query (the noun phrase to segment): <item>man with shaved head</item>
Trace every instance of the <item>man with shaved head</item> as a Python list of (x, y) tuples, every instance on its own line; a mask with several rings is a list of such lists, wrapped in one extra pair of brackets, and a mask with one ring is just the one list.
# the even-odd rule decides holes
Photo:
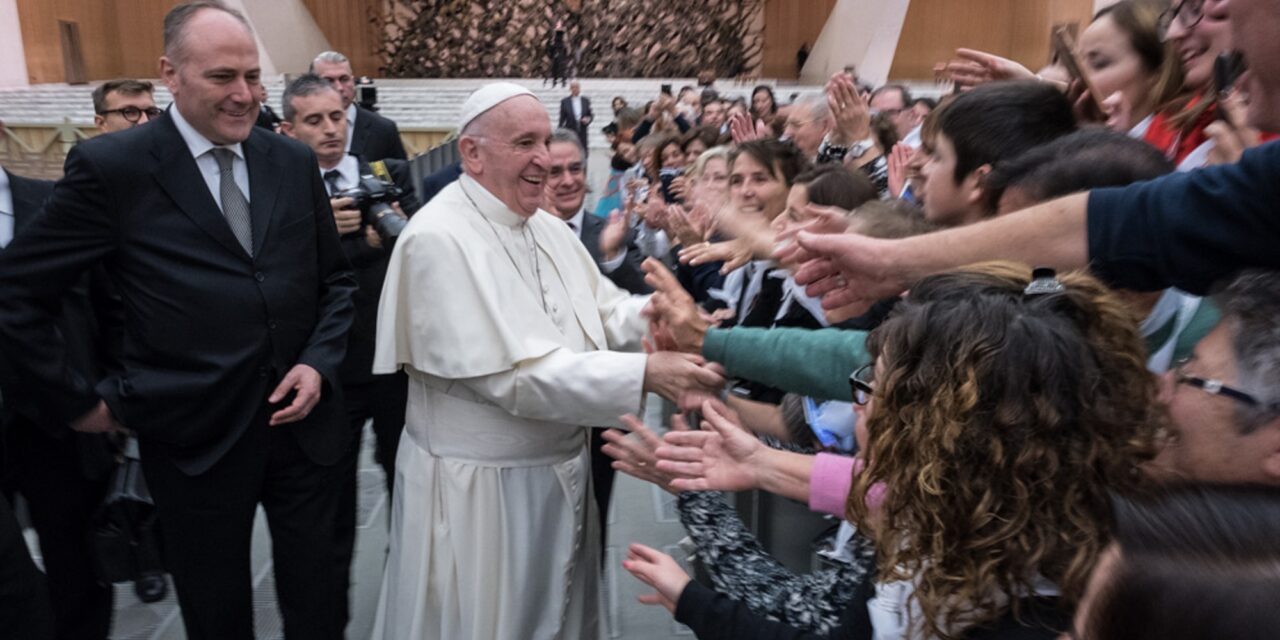
[[(68, 153), (65, 178), (57, 183), (42, 212), (0, 256), (0, 349), (18, 372), (39, 383), (41, 408), (79, 432), (133, 431), (163, 534), (166, 565), (174, 580), (188, 639), (254, 638), (251, 536), (257, 505), (263, 505), (271, 532), (274, 573), (286, 638), (342, 638), (347, 619), (348, 570), (340, 550), (354, 530), (354, 516), (341, 518), (340, 501), (355, 478), (337, 374), (353, 312), (354, 279), (345, 259), (315, 155), (305, 144), (256, 128), (260, 71), (254, 36), (244, 16), (218, 2), (202, 1), (175, 6), (165, 18), (161, 76), (173, 95), (173, 106), (146, 125), (86, 140)], [(124, 304), (119, 369), (100, 381), (87, 380), (68, 364), (66, 341), (52, 322), (59, 298), (89, 267), (105, 264)]]
[(591, 493), (587, 425), (614, 424), (621, 414), (639, 413), (645, 391), (673, 398), (682, 390), (719, 388), (723, 380), (692, 357), (670, 353), (635, 354), (647, 326), (640, 312), (647, 298), (628, 296), (601, 274), (593, 258), (564, 221), (541, 209), (550, 165), (548, 113), (530, 91), (512, 83), (494, 83), (478, 90), (463, 104), (459, 143), (464, 173), (411, 219), (393, 251), (380, 304), (374, 373), (407, 372), (410, 383), (406, 425), (397, 460), (390, 551), (374, 637), (387, 640), (553, 638), (568, 640), (603, 637), (598, 525)]

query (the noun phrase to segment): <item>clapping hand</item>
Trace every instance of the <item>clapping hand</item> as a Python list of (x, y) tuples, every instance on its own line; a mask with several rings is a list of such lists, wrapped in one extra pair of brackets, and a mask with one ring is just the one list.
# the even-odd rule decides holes
[(835, 123), (831, 136), (831, 143), (841, 146), (847, 146), (871, 136), (870, 124), (871, 120), (869, 105), (866, 100), (859, 92), (850, 73), (840, 72), (833, 75), (825, 87), (827, 101)]
[(681, 594), (691, 580), (689, 576), (671, 556), (640, 544), (633, 543), (629, 546), (627, 559), (623, 563), (623, 567), (644, 583), (654, 588), (656, 593), (639, 596), (638, 600), (642, 603), (650, 605), (661, 605), (673, 614)]
[(910, 145), (900, 142), (894, 145), (888, 157), (888, 186), (890, 195), (896, 198), (902, 194), (907, 184), (910, 160), (914, 150)]
[(744, 113), (737, 113), (729, 118), (729, 129), (734, 145), (752, 141), (772, 137), (771, 130), (761, 121), (753, 121), (751, 115)]
[(627, 215), (615, 209), (610, 214), (607, 222), (599, 237), (599, 247), (601, 255), (606, 261), (615, 259), (621, 250), (627, 234)]

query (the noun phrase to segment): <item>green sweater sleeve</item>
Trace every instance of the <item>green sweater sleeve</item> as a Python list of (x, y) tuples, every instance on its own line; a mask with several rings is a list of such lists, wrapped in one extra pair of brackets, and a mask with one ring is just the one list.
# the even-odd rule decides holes
[(707, 359), (724, 365), (730, 377), (743, 378), (816, 399), (850, 401), (851, 394), (848, 378), (859, 367), (871, 361), (865, 347), (867, 332), (841, 329), (755, 328), (707, 329), (701, 354)]

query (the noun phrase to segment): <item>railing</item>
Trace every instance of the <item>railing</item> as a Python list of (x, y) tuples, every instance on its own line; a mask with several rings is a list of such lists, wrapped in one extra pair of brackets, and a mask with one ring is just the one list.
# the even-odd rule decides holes
[[(75, 144), (99, 134), (96, 128), (89, 124), (74, 123), (69, 117), (59, 122), (40, 122), (6, 121), (0, 128), (0, 165), (14, 174), (35, 178), (55, 180), (61, 178), (66, 155)], [(448, 144), (454, 156), (442, 161), (435, 160), (445, 156), (434, 150), (453, 141), (453, 129), (435, 128), (401, 128), (401, 138), (410, 157), (415, 159), (415, 184), (422, 178), (416, 172), (419, 165), (433, 167), (421, 175), (427, 175), (440, 166), (456, 161), (456, 145)], [(417, 160), (429, 155), (432, 160)]]

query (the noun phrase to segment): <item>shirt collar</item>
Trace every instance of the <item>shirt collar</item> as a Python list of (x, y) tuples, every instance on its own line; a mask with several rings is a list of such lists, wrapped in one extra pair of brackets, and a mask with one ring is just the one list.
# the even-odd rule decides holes
[(460, 185), (466, 195), (484, 217), (490, 221), (510, 227), (520, 226), (527, 222), (527, 218), (516, 213), (469, 175), (463, 174), (459, 179)]
[(322, 177), (329, 171), (334, 170), (338, 171), (341, 177), (341, 181), (340, 186), (345, 189), (357, 184), (359, 179), (359, 162), (355, 155), (347, 154), (343, 158), (336, 166), (330, 169), (318, 168)]
[(357, 117), (357, 105), (353, 102), (347, 107), (346, 111), (347, 121), (348, 127), (354, 127), (355, 122)]
[(585, 208), (580, 208), (576, 214), (566, 221), (579, 235), (582, 233)]
[(198, 132), (185, 120), (176, 104), (169, 108), (169, 112), (178, 131), (194, 158), (198, 158), (216, 148), (225, 148), (230, 150), (243, 161), (245, 157), (241, 143), (222, 146), (216, 145)]

